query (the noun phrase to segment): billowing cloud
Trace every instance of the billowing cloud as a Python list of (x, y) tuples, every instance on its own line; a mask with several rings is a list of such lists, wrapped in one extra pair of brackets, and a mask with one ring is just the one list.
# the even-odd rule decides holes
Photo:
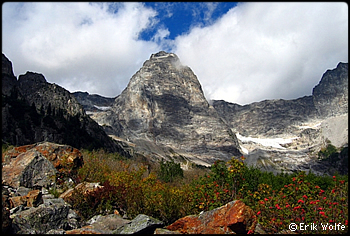
[(275, 99), (279, 98), (290, 99), (312, 94), (312, 89), (319, 81), (323, 73), (328, 69), (335, 68), (339, 61), (348, 62), (348, 9), (346, 3), (243, 3), (232, 9), (212, 25), (205, 27), (194, 27), (190, 33), (177, 37), (175, 41), (176, 48), (174, 51), (179, 57), (183, 63), (191, 67), (200, 81), (205, 92), (207, 99), (220, 99), (241, 104), (245, 104), (266, 99)]
[[(276, 98), (291, 99), (311, 94), (312, 89), (319, 81), (326, 70), (335, 68), (340, 61), (348, 63), (348, 8), (346, 3), (335, 2), (295, 3), (241, 3), (223, 15), (223, 3), (162, 3), (146, 4), (137, 2), (121, 3), (68, 3), (15, 3), (7, 2), (2, 5), (2, 51), (13, 63), (15, 75), (24, 74), (27, 70), (43, 73), (47, 80), (58, 84), (72, 92), (79, 90), (111, 97), (118, 96), (126, 86), (131, 77), (153, 53), (162, 50), (176, 53), (183, 64), (191, 67), (201, 83), (207, 99), (220, 99), (241, 104)], [(183, 27), (182, 32), (176, 31), (174, 24)], [(185, 19), (190, 19), (190, 25)]]
[(3, 3), (3, 52), (13, 63), (16, 76), (24, 73), (28, 70), (43, 73), (49, 82), (54, 82), (71, 91), (81, 90), (112, 97), (118, 95), (127, 84), (132, 74), (136, 72), (149, 57), (151, 53), (160, 50), (159, 46), (153, 41), (143, 41), (138, 39), (138, 34), (155, 22), (151, 21), (157, 13), (153, 10), (145, 7), (140, 3), (119, 3), (115, 4), (105, 3), (50, 3)]

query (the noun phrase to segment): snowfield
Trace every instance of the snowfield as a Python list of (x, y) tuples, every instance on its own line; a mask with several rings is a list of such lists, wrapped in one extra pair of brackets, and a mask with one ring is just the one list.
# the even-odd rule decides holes
[[(244, 143), (245, 142), (252, 142), (260, 144), (267, 147), (272, 147), (282, 149), (287, 149), (283, 147), (282, 148), (281, 144), (285, 144), (293, 142), (294, 139), (298, 139), (298, 137), (295, 137), (286, 139), (282, 138), (274, 138), (268, 139), (270, 138), (257, 138), (247, 137), (241, 136), (237, 131), (236, 135), (239, 140)], [(242, 148), (243, 153), (244, 152), (248, 152), (248, 150), (244, 148)]]

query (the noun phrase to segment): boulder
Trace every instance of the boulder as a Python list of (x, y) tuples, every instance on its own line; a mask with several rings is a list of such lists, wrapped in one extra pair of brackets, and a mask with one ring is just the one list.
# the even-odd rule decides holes
[(41, 142), (43, 143), (38, 143), (16, 147), (7, 151), (7, 152), (3, 154), (3, 162), (7, 163), (16, 158), (21, 154), (33, 149), (40, 153), (50, 161), (59, 172), (66, 175), (70, 174), (74, 174), (83, 164), (83, 158), (82, 154), (79, 150), (68, 145), (64, 145), (48, 142)]
[(33, 190), (29, 192), (26, 196), (27, 203), (27, 207), (35, 207), (43, 203), (42, 195), (40, 190)]
[(43, 234), (53, 229), (71, 229), (68, 224), (69, 204), (55, 204), (51, 205), (47, 204), (42, 204), (37, 207), (32, 207), (27, 210), (22, 211), (14, 215), (12, 223), (12, 228), (14, 233), (19, 234)]
[(27, 204), (26, 199), (26, 197), (22, 196), (17, 196), (13, 197), (10, 197), (9, 199), (10, 205), (10, 209), (15, 208), (21, 206), (25, 206)]
[(4, 165), (2, 170), (3, 184), (8, 185), (15, 188), (22, 186), (29, 188), (49, 187), (53, 184), (57, 171), (51, 162), (46, 158), (39, 152), (35, 150), (29, 150), (29, 151), (19, 154), (16, 158), (12, 158), (9, 163)]
[(99, 215), (94, 217), (87, 222), (91, 227), (91, 229), (93, 229), (99, 232), (103, 232), (105, 234), (110, 234), (115, 230), (131, 222), (130, 220), (124, 219), (120, 216), (115, 214), (110, 214), (105, 216)]
[(104, 232), (94, 229), (93, 228), (91, 225), (88, 225), (81, 228), (75, 229), (74, 229), (66, 231), (65, 230), (65, 234), (104, 234)]
[(230, 202), (223, 206), (210, 211), (204, 212), (199, 215), (192, 215), (181, 218), (176, 221), (170, 225), (165, 228), (169, 230), (187, 234), (233, 234), (231, 233), (245, 234), (249, 232), (254, 232), (257, 222), (255, 214), (251, 208), (247, 206), (240, 200), (236, 200)]
[(128, 223), (124, 225), (113, 231), (113, 234), (153, 234), (156, 228), (163, 227), (164, 225), (165, 224), (161, 221), (152, 217), (143, 214), (139, 214), (132, 220)]

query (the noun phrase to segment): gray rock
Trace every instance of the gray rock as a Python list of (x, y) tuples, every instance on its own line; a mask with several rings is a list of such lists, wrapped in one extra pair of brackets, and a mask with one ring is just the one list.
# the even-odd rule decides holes
[(15, 215), (12, 222), (12, 226), (14, 233), (19, 234), (35, 233), (36, 234), (43, 234), (53, 229), (70, 229), (67, 223), (68, 219), (69, 206), (66, 204), (58, 204), (50, 205), (42, 204), (37, 207), (32, 207)]
[(94, 223), (100, 218), (103, 216), (101, 215), (96, 215), (94, 216), (87, 221), (86, 220), (86, 224), (90, 225)]
[(47, 205), (47, 206), (51, 205), (60, 204), (66, 204), (66, 202), (61, 198), (47, 198), (43, 199), (43, 204)]
[(21, 186), (17, 188), (16, 192), (16, 196), (26, 196), (32, 189)]
[(327, 70), (323, 75), (319, 84), (313, 88), (313, 98), (315, 106), (319, 116), (324, 117), (334, 116), (343, 114), (348, 113), (348, 63), (339, 63), (336, 68), (331, 70)]
[(12, 215), (16, 213), (19, 213), (21, 211), (29, 209), (29, 208), (22, 205), (20, 205), (15, 207), (11, 209), (10, 210), (10, 215)]
[(75, 211), (71, 209), (70, 208), (67, 216), (67, 223), (68, 227), (66, 228), (75, 229), (80, 228), (82, 224), (81, 219)]
[(153, 234), (156, 228), (159, 228), (164, 226), (163, 222), (159, 220), (149, 216), (141, 214), (137, 216), (132, 220), (128, 223), (113, 231), (113, 234)]
[(326, 71), (323, 75), (319, 84), (314, 87), (312, 95), (290, 100), (277, 99), (273, 100), (266, 100), (249, 104), (243, 106), (238, 104), (226, 102), (222, 100), (213, 100), (213, 106), (221, 117), (229, 124), (232, 129), (244, 136), (274, 136), (279, 134), (294, 133), (300, 131), (296, 126), (314, 119), (325, 119), (330, 116), (348, 114), (348, 63), (339, 63), (336, 69)]
[(99, 215), (95, 216), (90, 219), (90, 220), (86, 222), (89, 226), (90, 228), (102, 233), (106, 234), (110, 234), (115, 230), (131, 222), (128, 220), (124, 219), (120, 216), (115, 214), (110, 214), (105, 216)]
[(47, 232), (45, 233), (48, 234), (65, 234), (65, 230), (61, 229), (54, 229), (50, 230)]

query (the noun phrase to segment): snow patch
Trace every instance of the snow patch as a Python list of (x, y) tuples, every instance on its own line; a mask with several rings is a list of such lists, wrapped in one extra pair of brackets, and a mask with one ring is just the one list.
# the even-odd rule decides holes
[[(298, 137), (288, 138), (289, 139), (279, 138), (270, 138), (272, 139), (266, 138), (257, 138), (247, 137), (241, 136), (237, 131), (236, 135), (238, 139), (242, 142), (252, 142), (260, 144), (267, 147), (272, 147), (282, 149), (287, 149), (283, 147), (282, 148), (281, 144), (285, 144), (293, 142), (294, 139), (298, 139)], [(244, 151), (243, 148), (242, 151)], [(247, 150), (246, 150), (247, 152), (249, 151)]]
[(240, 147), (243, 152), (243, 153), (248, 154), (249, 154), (249, 151), (241, 145), (240, 146)]
[(107, 110), (111, 109), (111, 107), (109, 106), (100, 106), (94, 105), (94, 107), (100, 110), (106, 111)]
[(320, 126), (322, 122), (319, 122), (319, 123), (309, 126), (310, 125), (300, 126), (297, 128), (301, 129), (305, 129), (309, 128), (314, 129)]

